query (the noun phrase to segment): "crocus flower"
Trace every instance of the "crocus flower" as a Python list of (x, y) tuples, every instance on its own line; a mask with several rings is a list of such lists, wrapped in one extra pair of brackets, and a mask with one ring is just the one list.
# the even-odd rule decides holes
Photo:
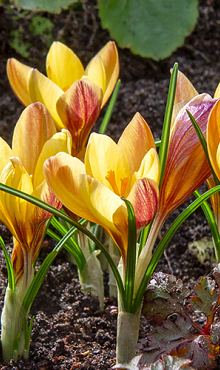
[(84, 69), (81, 62), (71, 49), (60, 42), (54, 42), (49, 50), (46, 61), (47, 77), (38, 71), (19, 62), (13, 58), (8, 60), (7, 67), (8, 77), (13, 90), (20, 101), (26, 106), (31, 103), (39, 101), (47, 107), (56, 123), (58, 130), (65, 128), (69, 130), (73, 139), (72, 155), (83, 158), (89, 134), (100, 113), (101, 107), (105, 104), (113, 90), (119, 74), (119, 65), (117, 49), (114, 42), (108, 42), (90, 62), (84, 71)]
[(202, 94), (196, 96), (180, 110), (176, 117), (171, 130), (166, 165), (160, 192), (158, 207), (150, 233), (146, 244), (138, 260), (137, 273), (136, 279), (139, 283), (143, 276), (145, 270), (151, 258), (153, 248), (158, 234), (162, 226), (168, 215), (188, 198), (211, 174), (211, 170), (199, 139), (188, 115), (186, 109), (193, 115), (204, 136), (206, 136), (206, 132), (209, 115), (216, 103), (216, 99), (212, 99), (208, 94)]
[[(61, 151), (71, 153), (71, 137), (67, 129), (57, 134), (55, 125), (51, 116), (46, 108), (40, 103), (34, 103), (25, 109), (17, 123), (14, 131), (12, 143), (12, 148), (0, 137), (0, 183), (4, 184), (34, 196), (57, 208), (61, 208), (61, 204), (49, 188), (45, 180), (43, 170), (43, 162), (49, 157)], [(53, 215), (20, 198), (1, 191), (0, 194), (0, 221), (4, 223), (13, 235), (14, 245), (12, 255), (12, 263), (15, 275), (17, 293), (21, 302), (33, 278), (33, 265), (38, 255), (40, 246), (45, 232), (45, 221)]]
[(138, 231), (146, 226), (152, 219), (157, 206), (158, 197), (159, 163), (152, 134), (147, 124), (140, 114), (136, 114), (124, 131), (117, 144), (107, 136), (94, 133), (90, 136), (85, 155), (85, 163), (64, 153), (60, 153), (44, 162), (44, 173), (49, 186), (60, 201), (72, 212), (104, 227), (118, 246), (124, 261), (126, 260), (128, 231), (127, 212), (125, 204), (121, 198), (122, 196), (128, 199), (134, 207)]

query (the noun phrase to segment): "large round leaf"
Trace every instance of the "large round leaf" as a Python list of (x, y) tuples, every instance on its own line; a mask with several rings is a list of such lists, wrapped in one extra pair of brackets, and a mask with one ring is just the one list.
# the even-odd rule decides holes
[(102, 26), (110, 31), (111, 37), (117, 41), (120, 47), (126, 47), (130, 48), (132, 52), (139, 55), (157, 60), (166, 58), (175, 50), (184, 43), (184, 38), (191, 33), (196, 23), (198, 15), (198, 0), (98, 0), (99, 14), (102, 22)]

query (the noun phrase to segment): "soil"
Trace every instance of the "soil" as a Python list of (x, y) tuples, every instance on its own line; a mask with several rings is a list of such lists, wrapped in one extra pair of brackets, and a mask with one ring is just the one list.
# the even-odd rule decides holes
[[(109, 297), (106, 287), (105, 310), (99, 311), (98, 300), (82, 293), (75, 266), (65, 261), (65, 256), (62, 252), (54, 262), (37, 296), (30, 313), (35, 316), (29, 359), (4, 364), (0, 356), (0, 369), (32, 369), (40, 370), (59, 369), (110, 369), (115, 363), (116, 323), (117, 316), (112, 308), (117, 305), (116, 299)], [(192, 82), (198, 91), (213, 94), (220, 80), (220, 8), (217, 0), (199, 0), (199, 18), (194, 31), (185, 41), (184, 45), (168, 58), (159, 62), (133, 55), (128, 49), (119, 49), (121, 86), (117, 103), (107, 133), (117, 140), (125, 127), (138, 110), (150, 125), (156, 139), (160, 137), (163, 121), (170, 75), (170, 70), (175, 62), (179, 63), (179, 68)], [(0, 8), (0, 76), (0, 135), (10, 143), (14, 126), (23, 108), (14, 95), (9, 85), (5, 71), (7, 58), (14, 57), (44, 72), (45, 59), (48, 49), (47, 40), (42, 36), (30, 33), (30, 20), (33, 14), (29, 12), (21, 12), (10, 6), (2, 4)], [(57, 15), (42, 13), (54, 24), (53, 39), (62, 41), (75, 51), (85, 66), (95, 53), (111, 39), (108, 31), (102, 29), (98, 15), (96, 1), (83, 0), (82, 8), (65, 10)], [(209, 258), (203, 264), (188, 250), (189, 242), (205, 237), (210, 237), (210, 230), (201, 210), (197, 210), (182, 226), (168, 247), (165, 254), (157, 266), (157, 270), (173, 274), (184, 281), (190, 288), (200, 276), (210, 274), (212, 265)], [(22, 43), (30, 42), (29, 53), (29, 60), (22, 57), (10, 46), (12, 39), (12, 31), (19, 28), (24, 29)], [(2, 308), (7, 279), (6, 268), (2, 251), (0, 251), (0, 308)], [(12, 247), (12, 237), (5, 227), (1, 224), (0, 233), (9, 251)], [(54, 244), (49, 238), (41, 252), (39, 265)], [(146, 321), (142, 319), (141, 324), (140, 337), (145, 337), (148, 329)], [(177, 210), (167, 222), (166, 228), (181, 210)], [(104, 114), (104, 108), (94, 129), (98, 127)]]

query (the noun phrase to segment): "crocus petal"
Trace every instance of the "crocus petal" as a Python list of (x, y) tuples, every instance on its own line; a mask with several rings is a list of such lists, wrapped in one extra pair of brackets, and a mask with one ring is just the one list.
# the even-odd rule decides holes
[(14, 154), (12, 150), (8, 144), (0, 137), (0, 146), (1, 150), (0, 163), (0, 173), (1, 173), (3, 169), (9, 161), (10, 157), (14, 156)]
[(211, 172), (210, 168), (206, 159), (204, 152), (194, 128), (188, 115), (186, 109), (193, 115), (203, 134), (206, 135), (207, 122), (210, 113), (216, 101), (207, 94), (203, 94), (197, 96), (193, 99), (180, 111), (172, 128), (166, 166), (160, 193), (159, 208), (160, 212), (167, 215), (185, 200), (207, 179)]
[(84, 163), (77, 158), (69, 155), (65, 153), (58, 153), (57, 155), (48, 159), (44, 163), (44, 172), (46, 180), (49, 186), (58, 199), (59, 199), (64, 206), (74, 213), (91, 221), (97, 223), (95, 217), (91, 213), (87, 206), (84, 202), (81, 195), (79, 187), (78, 178), (80, 173), (85, 173), (85, 168)]
[(138, 179), (146, 178), (151, 179), (159, 183), (160, 171), (159, 158), (157, 153), (155, 149), (153, 148), (147, 152), (142, 161), (139, 170), (132, 175), (131, 187)]
[[(102, 135), (94, 133), (92, 133), (89, 140), (85, 156), (85, 161), (86, 173), (92, 177), (96, 179), (112, 190), (118, 195), (126, 195), (121, 193), (121, 179), (127, 178), (129, 181), (131, 174), (129, 168), (128, 160), (121, 149), (111, 138), (106, 135)], [(114, 175), (114, 179), (109, 179), (110, 171)]]
[[(84, 202), (94, 216), (97, 221), (95, 222), (97, 223), (107, 230), (115, 242), (118, 246), (120, 250), (122, 257), (125, 258), (127, 250), (128, 225), (127, 222), (127, 211), (124, 202), (114, 193), (97, 180), (92, 178), (86, 174), (80, 174), (79, 177), (79, 187), (82, 198)], [(116, 214), (120, 208), (120, 221), (118, 224), (114, 222), (117, 219)], [(83, 217), (82, 214), (79, 216)]]
[(59, 97), (64, 91), (56, 85), (56, 84), (46, 77), (36, 69), (31, 69), (28, 76), (28, 91), (32, 102), (40, 102), (44, 104), (47, 108), (55, 121), (59, 129), (64, 127), (56, 110), (56, 103)]
[(90, 80), (97, 84), (102, 90), (103, 94), (104, 95), (106, 88), (106, 74), (104, 65), (102, 59), (99, 55), (96, 55), (91, 61), (87, 67), (86, 70), (86, 77)]
[(134, 209), (135, 214), (137, 231), (139, 231), (148, 225), (152, 220), (156, 210), (158, 202), (159, 192), (157, 183), (153, 180), (145, 178), (143, 178), (137, 181), (136, 181), (128, 197), (127, 198), (131, 203)]
[(211, 113), (209, 117), (207, 129), (207, 147), (211, 164), (219, 180), (220, 180), (220, 161), (219, 154), (220, 132), (220, 101), (217, 101), (211, 112)]
[(57, 111), (62, 121), (65, 128), (69, 130), (72, 136), (73, 140), (73, 150), (72, 154), (80, 158), (83, 158), (89, 134), (93, 126), (97, 119), (100, 112), (102, 99), (102, 92), (100, 88), (95, 84), (87, 79), (83, 79), (72, 84), (72, 85), (67, 92), (61, 95), (57, 102)]
[[(27, 240), (27, 244), (32, 253), (32, 263), (34, 263), (38, 255), (44, 234), (46, 225), (45, 224), (46, 221), (53, 216), (52, 214), (47, 211), (32, 204), (28, 202), (27, 207), (26, 215), (27, 223), (27, 234), (26, 238)], [(32, 196), (37, 198), (58, 209), (62, 208), (62, 203), (57, 199), (51, 190), (48, 186), (45, 180), (33, 191)]]
[(62, 129), (62, 132), (61, 132), (54, 134), (52, 138), (46, 141), (38, 158), (35, 171), (33, 175), (33, 182), (34, 190), (38, 185), (39, 187), (40, 183), (44, 181), (43, 164), (46, 159), (52, 156), (53, 156), (59, 152), (65, 152), (71, 154), (72, 140), (71, 136), (68, 130)]
[(219, 83), (216, 89), (214, 94), (214, 98), (216, 99), (220, 98), (220, 83)]
[(27, 66), (13, 58), (12, 58), (8, 60), (7, 65), (7, 74), (13, 91), (17, 97), (25, 106), (29, 105), (32, 101), (29, 95), (27, 84), (29, 71), (31, 70), (31, 67)]
[(80, 79), (84, 73), (84, 69), (82, 64), (80, 60), (73, 51), (61, 42), (56, 41), (53, 42), (47, 55), (46, 62), (47, 76), (64, 91), (65, 91), (71, 86), (73, 82)]
[[(22, 199), (14, 196), (2, 191), (0, 193), (0, 219), (8, 228), (13, 235), (18, 241), (23, 242), (24, 238), (23, 230), (25, 226), (26, 212), (27, 202)], [(33, 190), (32, 182), (29, 175), (22, 165), (18, 158), (12, 157), (1, 173), (0, 176), (0, 182), (15, 189), (20, 190), (28, 194), (31, 194)]]
[[(118, 78), (119, 74), (119, 60), (118, 55), (117, 48), (114, 42), (110, 41), (99, 51), (97, 55), (102, 57), (101, 58), (104, 65), (106, 76), (106, 89), (103, 97), (103, 101), (102, 106), (106, 103), (110, 96), (113, 90)], [(86, 67), (89, 68), (89, 65)]]
[(146, 153), (152, 148), (155, 148), (155, 144), (153, 136), (150, 129), (148, 125), (142, 116), (137, 112), (132, 119), (123, 132), (118, 142), (118, 145), (126, 158), (128, 158), (130, 168), (130, 172), (132, 173), (138, 170), (141, 164), (141, 162)]
[(49, 112), (43, 104), (39, 103), (35, 103), (28, 106), (22, 113), (15, 127), (13, 137), (12, 144), (12, 148), (15, 156), (19, 158), (22, 164), (30, 175), (33, 175), (34, 173), (37, 161), (44, 144), (50, 138), (56, 133), (56, 128), (53, 120)]
[(183, 102), (183, 100), (186, 104), (188, 102), (197, 95), (198, 95), (198, 93), (194, 87), (188, 79), (182, 72), (178, 71), (177, 86), (176, 85), (175, 99), (175, 103)]

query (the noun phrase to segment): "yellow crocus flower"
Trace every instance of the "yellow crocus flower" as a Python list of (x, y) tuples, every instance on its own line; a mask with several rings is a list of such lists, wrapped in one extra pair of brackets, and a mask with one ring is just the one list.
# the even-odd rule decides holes
[[(33, 103), (24, 110), (15, 127), (12, 142), (12, 148), (0, 137), (0, 183), (4, 184), (34, 196), (57, 208), (61, 208), (61, 203), (54, 195), (46, 183), (43, 172), (43, 162), (49, 157), (61, 151), (71, 153), (71, 136), (67, 130), (57, 133), (55, 125), (51, 116), (47, 109), (40, 103)], [(33, 277), (33, 265), (37, 257), (45, 230), (45, 221), (53, 215), (20, 198), (1, 191), (0, 194), (0, 221), (4, 223), (13, 235), (14, 243), (12, 255), (12, 263), (15, 274), (16, 288), (21, 301)]]
[(127, 211), (125, 204), (121, 198), (122, 196), (128, 199), (134, 208), (136, 218), (137, 230), (141, 230), (152, 220), (157, 206), (158, 198), (159, 162), (152, 134), (149, 127), (140, 114), (136, 114), (124, 131), (117, 144), (107, 136), (94, 133), (90, 136), (85, 155), (85, 163), (64, 153), (60, 153), (46, 160), (44, 166), (44, 173), (49, 186), (60, 201), (72, 212), (104, 227), (119, 247), (122, 256), (125, 262), (127, 251), (127, 240), (128, 234)]
[(113, 90), (119, 74), (119, 63), (117, 49), (114, 42), (108, 42), (95, 56), (84, 70), (81, 62), (74, 52), (62, 43), (55, 41), (52, 45), (48, 53), (46, 60), (47, 77), (38, 71), (21, 63), (13, 58), (8, 60), (7, 67), (7, 73), (12, 88), (17, 97), (25, 106), (38, 101), (44, 104), (48, 109), (57, 125), (58, 130), (65, 128), (69, 130), (73, 139), (72, 155), (83, 158), (88, 137), (91, 130), (99, 115), (101, 108), (107, 101)]

